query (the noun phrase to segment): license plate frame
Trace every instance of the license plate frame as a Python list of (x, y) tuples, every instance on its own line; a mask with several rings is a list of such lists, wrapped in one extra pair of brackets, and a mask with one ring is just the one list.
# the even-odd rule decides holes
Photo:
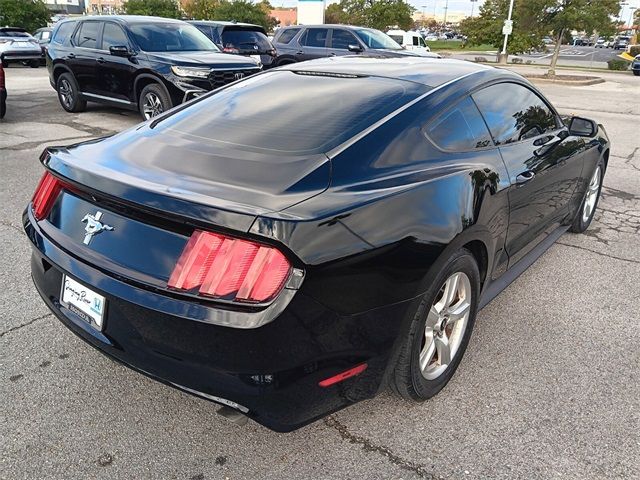
[(99, 331), (103, 330), (107, 302), (105, 297), (91, 289), (82, 283), (63, 273), (61, 285), (60, 300), (60, 304), (87, 323), (93, 328)]

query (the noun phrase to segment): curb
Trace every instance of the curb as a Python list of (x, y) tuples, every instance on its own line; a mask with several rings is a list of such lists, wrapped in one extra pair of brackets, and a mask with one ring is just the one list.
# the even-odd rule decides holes
[(535, 76), (529, 76), (525, 75), (523, 76), (534, 83), (540, 83), (565, 85), (580, 86), (588, 86), (603, 83), (606, 81), (599, 77), (585, 77), (585, 79), (576, 80), (556, 79), (546, 78)]

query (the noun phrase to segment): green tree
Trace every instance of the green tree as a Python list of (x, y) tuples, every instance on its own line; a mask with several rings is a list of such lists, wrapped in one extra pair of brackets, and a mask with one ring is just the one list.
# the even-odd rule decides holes
[(328, 23), (341, 23), (375, 28), (381, 30), (385, 30), (391, 27), (397, 27), (405, 29), (410, 29), (413, 25), (413, 20), (411, 16), (415, 9), (404, 0), (342, 0), (337, 4), (332, 4), (325, 10), (325, 21)]
[(553, 33), (556, 41), (549, 71), (550, 76), (554, 75), (563, 37), (567, 31), (574, 30), (583, 31), (590, 35), (597, 29), (604, 32), (610, 31), (613, 23), (613, 17), (618, 13), (620, 6), (620, 0), (528, 0), (522, 6), (523, 10), (541, 27)]
[(236, 0), (232, 1), (226, 0), (221, 0), (219, 5), (216, 10), (216, 15), (217, 19), (231, 20), (233, 21), (250, 23), (260, 25), (268, 30), (272, 28), (273, 22), (267, 12), (259, 5), (246, 0)]
[(188, 18), (199, 20), (210, 20), (215, 19), (216, 9), (220, 4), (219, 0), (190, 0), (184, 4), (184, 10)]
[(143, 15), (156, 16), (170, 18), (181, 18), (182, 15), (178, 4), (176, 0), (128, 0), (124, 5), (125, 13), (131, 15)]
[[(461, 22), (460, 31), (468, 37), (468, 43), (472, 45), (489, 44), (501, 50), (503, 44), (504, 36), (502, 32), (503, 21), (508, 17), (509, 0), (487, 0), (480, 8), (479, 15), (472, 18), (468, 17)], [(535, 24), (525, 10), (521, 6), (520, 2), (516, 2), (512, 17), (514, 23), (513, 32), (509, 37), (508, 50), (515, 53), (524, 52), (541, 45), (541, 37), (544, 33), (544, 28)]]
[(51, 13), (43, 0), (0, 0), (0, 26), (5, 26), (21, 27), (28, 31), (32, 32), (41, 27), (46, 26), (51, 17)]

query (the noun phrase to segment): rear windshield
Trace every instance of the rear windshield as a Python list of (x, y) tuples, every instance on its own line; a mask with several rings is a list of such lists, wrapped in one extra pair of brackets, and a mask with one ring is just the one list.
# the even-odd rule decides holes
[(263, 52), (271, 50), (272, 48), (268, 39), (264, 34), (258, 31), (244, 30), (224, 30), (222, 34), (222, 44), (224, 48), (232, 48), (240, 50), (242, 52), (258, 51)]
[[(259, 151), (269, 151), (292, 154), (305, 154), (326, 152), (354, 136), (384, 117), (427, 91), (429, 87), (415, 83), (377, 77), (341, 77), (280, 71), (273, 71), (253, 77), (223, 89), (159, 122), (155, 128), (162, 129), (179, 136), (184, 135), (205, 143), (215, 143), (248, 148)], [(328, 104), (326, 99), (335, 99)]]
[(182, 23), (158, 23), (136, 23), (131, 25), (130, 30), (141, 49), (147, 52), (195, 51), (220, 51), (211, 40), (193, 25)]
[(28, 33), (21, 30), (16, 30), (6, 29), (4, 30), (0, 30), (0, 37), (15, 37), (13, 38), (22, 37), (30, 37), (32, 36)]

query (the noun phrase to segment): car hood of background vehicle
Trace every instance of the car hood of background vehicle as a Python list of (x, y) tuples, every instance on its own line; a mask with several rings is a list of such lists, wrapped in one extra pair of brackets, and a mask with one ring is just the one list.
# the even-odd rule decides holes
[(173, 65), (192, 66), (206, 66), (212, 68), (234, 69), (239, 68), (258, 68), (257, 62), (253, 61), (241, 56), (222, 53), (202, 51), (194, 51), (192, 52), (171, 52), (147, 53), (150, 59), (160, 62)]
[[(67, 178), (110, 195), (154, 208), (163, 208), (161, 197), (170, 197), (207, 207), (241, 214), (248, 219), (269, 212), (279, 211), (323, 192), (329, 185), (331, 168), (329, 159), (323, 153), (300, 156), (261, 152), (221, 145), (208, 144), (178, 133), (154, 130), (146, 124), (105, 139), (100, 139), (62, 148), (50, 148), (44, 163)], [(249, 228), (252, 220), (248, 224), (244, 221), (232, 225), (238, 228)]]
[(422, 56), (417, 53), (412, 51), (401, 49), (403, 50), (383, 49), (369, 49), (365, 52), (368, 56), (389, 57), (402, 57), (409, 56), (411, 57)]

